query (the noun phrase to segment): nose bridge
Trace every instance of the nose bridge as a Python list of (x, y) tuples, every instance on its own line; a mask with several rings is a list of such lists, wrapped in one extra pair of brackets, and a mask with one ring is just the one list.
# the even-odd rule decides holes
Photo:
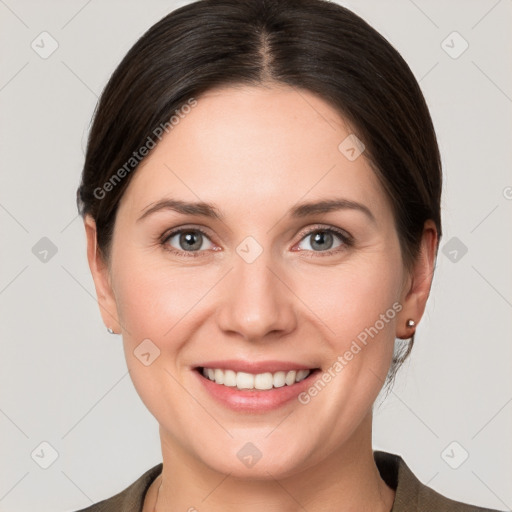
[(233, 255), (233, 269), (229, 274), (225, 284), (225, 292), (222, 303), (218, 310), (217, 317), (220, 328), (226, 331), (234, 331), (245, 338), (252, 341), (262, 340), (269, 332), (278, 331), (285, 332), (293, 328), (294, 322), (293, 302), (290, 297), (291, 293), (283, 283), (275, 264), (272, 260), (272, 253), (271, 249), (264, 249), (253, 237), (247, 237), (236, 249), (236, 254)]

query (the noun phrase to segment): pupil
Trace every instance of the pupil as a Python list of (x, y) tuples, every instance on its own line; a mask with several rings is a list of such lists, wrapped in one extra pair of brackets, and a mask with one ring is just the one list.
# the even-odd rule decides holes
[[(182, 233), (181, 237), (180, 238), (180, 243), (184, 243), (184, 245), (190, 249), (199, 249), (201, 245), (200, 237), (197, 237), (195, 233), (191, 232), (186, 232), (188, 233)], [(194, 243), (194, 237), (198, 238), (199, 242), (196, 240)]]
[[(312, 246), (314, 249), (315, 245), (319, 243), (319, 248), (322, 249), (330, 248), (332, 246), (332, 234), (324, 231), (319, 231), (321, 232), (318, 232), (314, 235), (313, 240)], [(326, 236), (328, 242), (331, 242), (326, 244), (325, 240)]]

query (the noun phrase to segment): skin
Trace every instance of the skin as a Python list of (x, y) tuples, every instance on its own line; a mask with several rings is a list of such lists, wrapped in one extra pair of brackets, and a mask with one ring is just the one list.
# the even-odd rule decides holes
[[(390, 203), (364, 155), (351, 162), (337, 148), (352, 130), (330, 105), (312, 93), (274, 84), (255, 87), (241, 86), (212, 90), (197, 99), (199, 104), (170, 131), (139, 166), (119, 205), (109, 262), (98, 252), (94, 220), (85, 217), (88, 258), (104, 323), (122, 335), (127, 365), (138, 394), (159, 423), (163, 463), (163, 474), (153, 482), (146, 496), (144, 512), (155, 510), (265, 511), (390, 511), (395, 494), (380, 477), (372, 455), (372, 407), (390, 367), (395, 337), (409, 338), (414, 330), (405, 326), (409, 317), (419, 323), (429, 294), (437, 247), (437, 234), (433, 222), (426, 221), (419, 255), (413, 269), (405, 269)], [(397, 301), (403, 308), (307, 406), (293, 400), (277, 410), (263, 413), (236, 412), (215, 402), (199, 383), (192, 367), (206, 360), (233, 359), (293, 361), (325, 370), (347, 351), (359, 333), (373, 324)], [(171, 254), (158, 240), (167, 229), (202, 227), (206, 232), (198, 258)], [(204, 201), (214, 204), (224, 215), (223, 221), (164, 210), (137, 221), (147, 206), (168, 197), (188, 201)], [(344, 198), (367, 206), (375, 218), (375, 222), (359, 210), (347, 209), (295, 219), (286, 214), (296, 203), (330, 198)], [(355, 241), (350, 247), (333, 234), (332, 245), (314, 249), (314, 232), (331, 227), (348, 231)], [(146, 367), (133, 355), (135, 348), (147, 337), (159, 348), (161, 355)], [(253, 263), (247, 263), (235, 250), (248, 235), (256, 239), (263, 251)], [(250, 468), (241, 463), (236, 452), (249, 441), (263, 454), (259, 462)], [(177, 235), (167, 242), (167, 247), (186, 252)], [(321, 254), (333, 248), (340, 251), (327, 257)]]

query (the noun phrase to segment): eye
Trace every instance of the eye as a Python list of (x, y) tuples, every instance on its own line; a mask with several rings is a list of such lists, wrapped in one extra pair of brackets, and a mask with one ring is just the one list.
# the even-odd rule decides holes
[[(313, 255), (326, 256), (343, 251), (354, 244), (352, 238), (348, 233), (331, 227), (327, 228), (318, 227), (301, 234), (302, 238), (299, 246), (299, 251), (304, 252), (308, 257)], [(164, 249), (178, 256), (195, 257), (201, 256), (203, 251), (210, 249), (216, 250), (205, 232), (198, 228), (179, 228), (166, 233), (162, 236), (161, 243)], [(301, 247), (302, 241), (308, 240), (310, 237), (309, 247)], [(338, 244), (336, 245), (336, 239), (338, 239)]]
[(194, 257), (200, 255), (200, 251), (204, 250), (211, 249), (213, 245), (207, 246), (204, 245), (205, 241), (209, 241), (209, 239), (205, 232), (196, 228), (182, 228), (166, 234), (161, 243), (166, 249), (175, 254)]
[[(311, 230), (303, 235), (303, 241), (311, 240), (305, 247), (298, 246), (301, 251), (309, 251), (318, 253), (322, 256), (333, 254), (344, 250), (352, 245), (352, 239), (349, 234), (333, 228), (318, 228)], [(336, 246), (336, 238), (340, 241)]]

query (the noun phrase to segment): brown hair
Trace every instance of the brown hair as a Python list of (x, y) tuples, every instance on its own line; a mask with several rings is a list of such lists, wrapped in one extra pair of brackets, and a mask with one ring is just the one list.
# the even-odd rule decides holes
[[(361, 18), (342, 6), (323, 0), (199, 0), (173, 11), (150, 28), (128, 52), (110, 78), (98, 102), (89, 136), (81, 183), (77, 192), (77, 203), (81, 215), (91, 215), (96, 222), (98, 247), (107, 260), (118, 205), (141, 159), (138, 150), (153, 142), (159, 127), (168, 127), (171, 116), (204, 92), (218, 86), (239, 84), (254, 85), (272, 82), (309, 90), (334, 106), (356, 131), (365, 146), (365, 155), (391, 200), (404, 263), (408, 269), (416, 259), (425, 221), (433, 219), (441, 238), (440, 202), (442, 183), (441, 161), (435, 133), (427, 106), (419, 86), (406, 62), (387, 40)], [(414, 340), (414, 335), (403, 352), (395, 356), (387, 381), (392, 382), (398, 368), (410, 353)]]

